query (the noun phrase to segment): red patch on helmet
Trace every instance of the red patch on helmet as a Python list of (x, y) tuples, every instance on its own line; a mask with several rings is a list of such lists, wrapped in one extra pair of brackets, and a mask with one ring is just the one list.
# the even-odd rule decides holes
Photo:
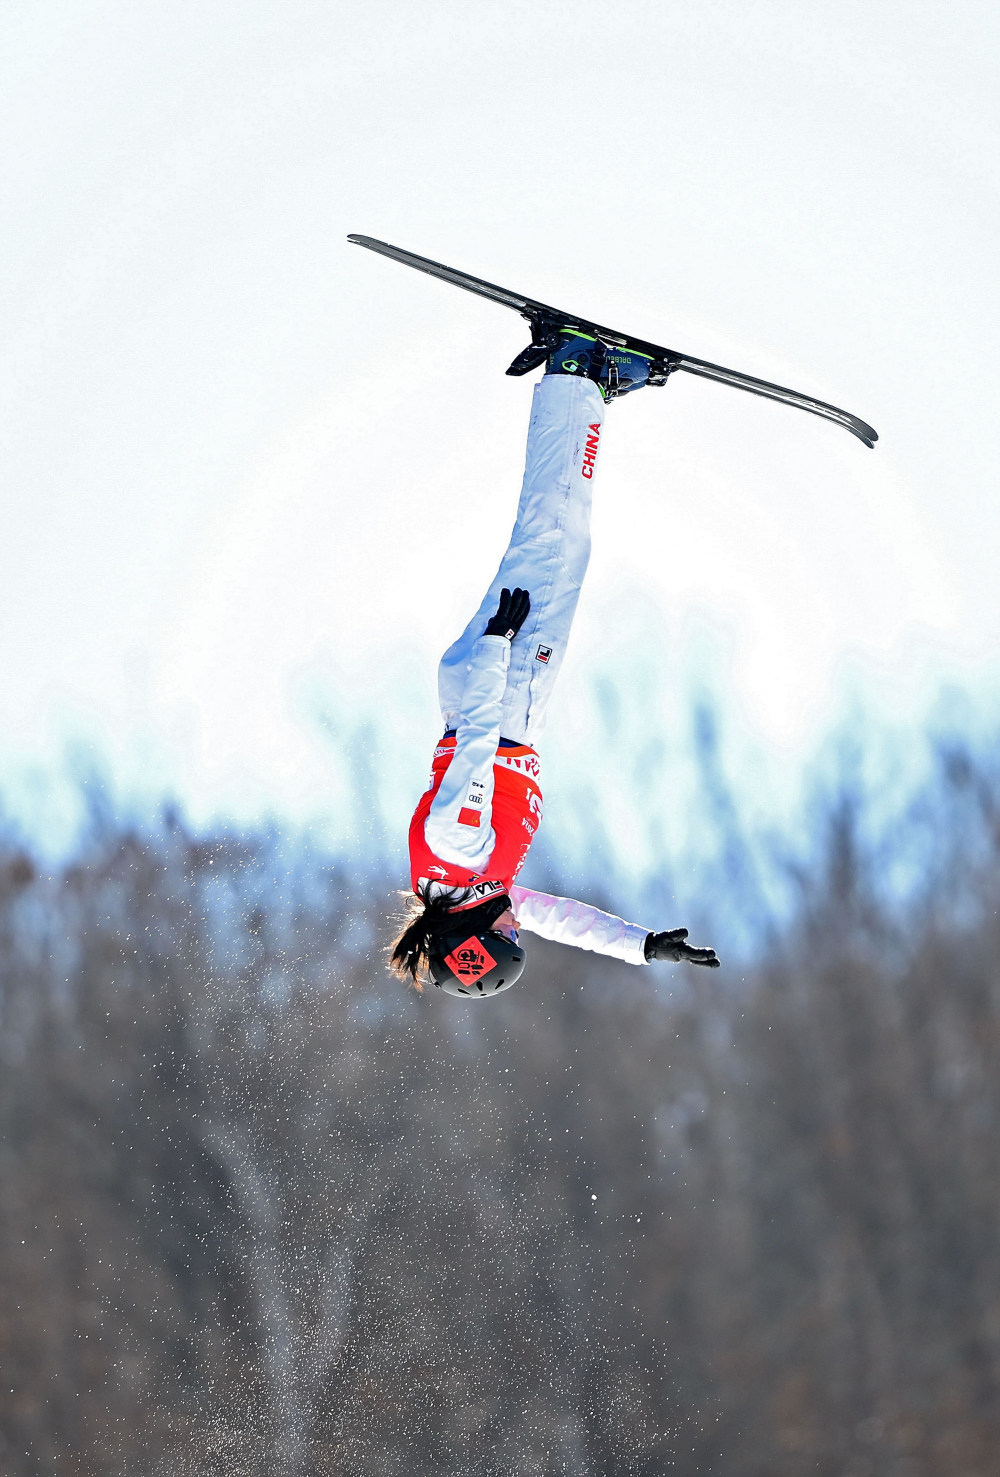
[(476, 981), (484, 974), (496, 967), (496, 961), (477, 937), (471, 936), (460, 944), (445, 958), (444, 963), (458, 979)]

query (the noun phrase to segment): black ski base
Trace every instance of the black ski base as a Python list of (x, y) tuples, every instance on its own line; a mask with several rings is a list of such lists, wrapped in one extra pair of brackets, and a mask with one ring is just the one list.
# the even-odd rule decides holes
[(525, 375), (545, 362), (554, 333), (566, 328), (577, 328), (609, 345), (635, 351), (652, 359), (649, 385), (663, 386), (671, 374), (680, 370), (798, 408), (841, 425), (871, 448), (879, 437), (873, 428), (856, 416), (814, 397), (653, 344), (518, 294), (471, 275), (367, 236), (351, 234), (347, 240), (514, 310), (531, 323), (531, 344), (518, 354), (506, 372), (515, 376)]

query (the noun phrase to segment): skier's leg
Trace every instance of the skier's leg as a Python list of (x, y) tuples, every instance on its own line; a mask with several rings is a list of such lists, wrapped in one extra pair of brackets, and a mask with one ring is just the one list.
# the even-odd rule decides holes
[(497, 606), (500, 589), (520, 587), (530, 591), (531, 611), (512, 648), (501, 726), (502, 736), (531, 744), (542, 727), (550, 694), (564, 655), (590, 551), (591, 488), (605, 407), (598, 386), (586, 377), (547, 373), (535, 388), (529, 431), (524, 479), (515, 525), (502, 563), (475, 617), (442, 659), (439, 671), (439, 698), (446, 727), (456, 727), (472, 648)]

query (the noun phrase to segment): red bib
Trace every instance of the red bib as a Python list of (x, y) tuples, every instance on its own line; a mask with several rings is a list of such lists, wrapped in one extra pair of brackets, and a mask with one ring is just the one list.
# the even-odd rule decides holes
[[(494, 763), (494, 791), (491, 822), (497, 840), (484, 872), (475, 872), (459, 864), (445, 861), (434, 854), (425, 840), (425, 823), (432, 803), (455, 753), (455, 735), (444, 737), (435, 750), (429, 788), (423, 793), (409, 826), (410, 883), (414, 891), (432, 881), (451, 888), (472, 889), (475, 903), (499, 892), (508, 892), (522, 866), (542, 816), (542, 798), (539, 785), (540, 769), (537, 753), (528, 745), (499, 746)], [(458, 823), (478, 826), (482, 816), (469, 809), (461, 810)]]

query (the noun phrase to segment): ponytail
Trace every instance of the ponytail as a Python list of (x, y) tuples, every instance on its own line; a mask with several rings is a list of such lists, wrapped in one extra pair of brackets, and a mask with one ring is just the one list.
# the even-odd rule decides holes
[(436, 890), (434, 896), (429, 896), (429, 887), (423, 887), (416, 893), (406, 895), (406, 911), (403, 928), (387, 949), (389, 970), (399, 978), (410, 983), (420, 992), (429, 976), (428, 961), (435, 939), (454, 928), (454, 920), (451, 916), (452, 910), (468, 899), (468, 890)]

